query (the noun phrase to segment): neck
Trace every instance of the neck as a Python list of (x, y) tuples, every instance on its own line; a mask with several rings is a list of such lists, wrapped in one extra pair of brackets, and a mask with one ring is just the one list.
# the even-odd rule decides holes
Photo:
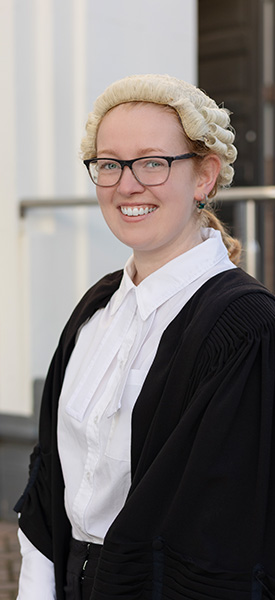
[(173, 259), (203, 242), (200, 231), (198, 237), (194, 240), (190, 244), (186, 243), (185, 247), (180, 246), (178, 249), (173, 248), (170, 251), (162, 248), (157, 251), (150, 252), (134, 251), (134, 262), (136, 270), (135, 274), (133, 278), (133, 283), (137, 286), (147, 277)]

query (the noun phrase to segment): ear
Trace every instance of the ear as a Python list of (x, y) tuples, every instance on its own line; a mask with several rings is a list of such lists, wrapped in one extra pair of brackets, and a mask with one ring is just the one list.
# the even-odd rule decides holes
[(194, 199), (199, 200), (206, 195), (209, 195), (215, 184), (217, 178), (219, 174), (221, 167), (221, 162), (218, 156), (214, 154), (208, 154), (202, 161), (199, 167), (197, 174), (197, 185), (195, 190)]

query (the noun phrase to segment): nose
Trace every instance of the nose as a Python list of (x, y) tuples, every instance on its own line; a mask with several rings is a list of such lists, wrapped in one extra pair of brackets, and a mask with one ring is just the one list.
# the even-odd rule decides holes
[(117, 190), (122, 194), (127, 196), (136, 193), (140, 193), (144, 190), (144, 186), (137, 180), (132, 170), (128, 166), (124, 166), (121, 178), (117, 186)]

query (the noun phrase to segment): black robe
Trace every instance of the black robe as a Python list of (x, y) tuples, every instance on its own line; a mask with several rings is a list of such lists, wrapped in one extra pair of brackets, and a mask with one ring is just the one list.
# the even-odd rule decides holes
[[(157, 352), (133, 411), (132, 422), (131, 464), (132, 484), (125, 504), (106, 535), (93, 590), (90, 600), (125, 599), (161, 600), (238, 600), (275, 599), (275, 463), (274, 409), (275, 389), (275, 298), (260, 284), (238, 268), (215, 276), (197, 291), (163, 333)], [(63, 600), (64, 576), (71, 528), (64, 509), (64, 484), (57, 449), (57, 409), (63, 378), (79, 327), (99, 308), (105, 306), (120, 283), (122, 275), (121, 270), (104, 278), (89, 290), (74, 311), (63, 332), (47, 376), (42, 400), (39, 442), (32, 456), (29, 483), (15, 510), (21, 512), (20, 526), (31, 542), (55, 564), (57, 599)]]

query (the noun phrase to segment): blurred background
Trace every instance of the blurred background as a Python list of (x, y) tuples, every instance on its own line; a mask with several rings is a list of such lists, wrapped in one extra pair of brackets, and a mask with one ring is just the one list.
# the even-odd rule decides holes
[(275, 291), (275, 263), (274, 110), (275, 106), (274, 39), (275, 9), (274, 0), (151, 0), (103, 0), (0, 0), (0, 57), (1, 73), (0, 150), (1, 154), (0, 203), (1, 208), (0, 231), (0, 519), (16, 520), (12, 508), (26, 483), (29, 455), (37, 435), (37, 421), (43, 381), (61, 331), (73, 308), (84, 292), (101, 276), (124, 265), (130, 251), (113, 238), (101, 216), (95, 200), (95, 192), (79, 157), (79, 148), (87, 116), (97, 95), (114, 80), (134, 73), (168, 73), (198, 85), (233, 112), (232, 122), (237, 131), (236, 143), (239, 151), (234, 186), (218, 196), (218, 214), (243, 241), (243, 267)]

